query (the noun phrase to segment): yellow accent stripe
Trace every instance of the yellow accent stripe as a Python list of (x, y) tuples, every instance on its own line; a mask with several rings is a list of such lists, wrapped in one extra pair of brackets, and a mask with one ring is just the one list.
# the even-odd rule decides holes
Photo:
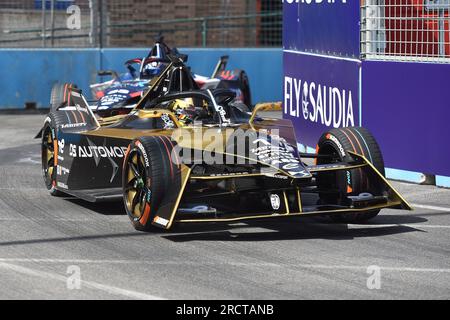
[(271, 177), (270, 175), (257, 173), (258, 174), (234, 174), (219, 176), (220, 175), (214, 176), (191, 176), (191, 179), (204, 180), (217, 180), (228, 179), (246, 177), (253, 177), (264, 176)]
[(394, 193), (397, 196), (402, 200), (403, 204), (406, 208), (406, 209), (411, 211), (415, 210), (413, 208), (400, 194), (391, 184), (376, 168), (374, 165), (363, 156), (353, 152), (349, 151), (346, 151), (350, 154), (363, 159), (376, 173), (388, 186)]
[(300, 189), (297, 189), (297, 195), (298, 203), (299, 211), (302, 212), (303, 212), (303, 210), (301, 200), (301, 196)]
[(333, 167), (321, 169), (316, 168), (316, 169), (313, 167), (307, 167), (308, 171), (312, 173), (313, 172), (325, 172), (332, 171), (347, 170), (365, 167), (369, 165), (366, 163), (363, 164), (353, 165), (349, 165), (347, 166), (343, 165), (339, 167), (333, 168)]
[(290, 213), (290, 209), (289, 207), (288, 200), (285, 190), (283, 193), (284, 199), (286, 210), (286, 214), (289, 215)]
[(184, 181), (183, 182), (179, 193), (176, 201), (174, 205), (174, 208), (171, 215), (169, 220), (169, 224), (167, 225), (166, 229), (170, 229), (172, 225), (182, 197), (188, 181), (190, 177), (191, 171), (192, 169), (188, 167), (184, 167), (185, 173)]

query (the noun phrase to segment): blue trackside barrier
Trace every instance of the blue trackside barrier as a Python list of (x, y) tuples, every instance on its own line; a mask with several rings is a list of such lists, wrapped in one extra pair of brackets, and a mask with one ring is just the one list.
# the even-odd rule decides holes
[[(385, 58), (365, 56), (364, 51), (382, 55), (382, 47), (372, 51), (370, 45), (380, 44), (369, 37), (374, 33), (367, 32), (361, 38), (361, 23), (368, 23), (361, 8), (363, 1), (283, 1), (283, 19), (284, 117), (294, 121), (297, 137), (304, 145), (303, 149), (313, 151), (321, 134), (332, 127), (363, 126), (369, 129), (377, 140), (383, 152), (388, 178), (416, 183), (432, 183), (444, 187), (450, 187), (450, 148), (446, 141), (448, 134), (448, 122), (450, 118), (450, 91), (448, 87), (449, 64), (439, 60), (429, 60), (425, 63), (409, 59), (390, 61)], [(387, 53), (401, 49), (386, 46)], [(412, 45), (401, 50), (413, 50)], [(391, 32), (385, 37), (396, 37)], [(373, 29), (377, 24), (369, 24)], [(379, 13), (385, 12), (380, 8)]]
[[(36, 102), (39, 108), (47, 108), (49, 103), (51, 88), (57, 82), (71, 82), (77, 84), (90, 99), (89, 84), (102, 80), (97, 77), (97, 71), (103, 69), (113, 69), (119, 72), (125, 72), (124, 62), (132, 58), (147, 56), (149, 48), (140, 49), (19, 49), (0, 49), (0, 68), (2, 72), (0, 78), (0, 109), (13, 108), (24, 108), (25, 102)], [(189, 55), (188, 63), (194, 72), (209, 77), (221, 55), (230, 55), (229, 68), (238, 68), (243, 69), (247, 72), (250, 79), (253, 101), (254, 103), (264, 101), (282, 101), (282, 49), (186, 49), (180, 48), (181, 52)]]

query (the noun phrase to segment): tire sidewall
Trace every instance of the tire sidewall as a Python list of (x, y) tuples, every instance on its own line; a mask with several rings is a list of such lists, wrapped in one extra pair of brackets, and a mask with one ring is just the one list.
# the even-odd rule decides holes
[(50, 183), (47, 183), (47, 177), (45, 173), (43, 157), (44, 157), (44, 140), (46, 137), (46, 131), (49, 130), (52, 137), (52, 141), (56, 141), (56, 149), (58, 146), (57, 141), (57, 129), (54, 116), (51, 112), (47, 117), (44, 122), (43, 133), (41, 143), (41, 148), (42, 166), (41, 168), (43, 176), (44, 182), (51, 195), (58, 195), (60, 192), (56, 188), (56, 177), (57, 167), (54, 168), (53, 176), (50, 181)]

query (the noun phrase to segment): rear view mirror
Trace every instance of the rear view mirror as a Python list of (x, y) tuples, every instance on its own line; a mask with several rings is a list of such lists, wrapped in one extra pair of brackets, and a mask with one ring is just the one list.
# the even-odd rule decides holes
[(118, 79), (119, 77), (116, 71), (110, 70), (101, 70), (99, 71), (98, 72), (98, 76), (111, 76), (115, 79)]
[(280, 102), (276, 102), (272, 103), (261, 103), (256, 105), (253, 110), (249, 123), (252, 124), (254, 120), (259, 112), (281, 112), (282, 110), (282, 103)]

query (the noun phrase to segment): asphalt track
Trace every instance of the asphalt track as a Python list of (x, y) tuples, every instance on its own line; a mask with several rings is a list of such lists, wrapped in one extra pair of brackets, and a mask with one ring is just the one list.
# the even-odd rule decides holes
[[(38, 141), (32, 139), (43, 121), (44, 116), (0, 116), (0, 299), (404, 299), (450, 299), (450, 190), (394, 182), (394, 184), (417, 209), (413, 212), (386, 210), (367, 225), (332, 224), (326, 219), (301, 218), (290, 220), (230, 224), (188, 225), (178, 226), (170, 232), (142, 233), (134, 231), (120, 203), (91, 205), (71, 198), (53, 198), (47, 192), (42, 181)], [(368, 289), (369, 266), (380, 266), (380, 289)], [(78, 290), (67, 285), (73, 283), (72, 270), (80, 270), (81, 282)]]

